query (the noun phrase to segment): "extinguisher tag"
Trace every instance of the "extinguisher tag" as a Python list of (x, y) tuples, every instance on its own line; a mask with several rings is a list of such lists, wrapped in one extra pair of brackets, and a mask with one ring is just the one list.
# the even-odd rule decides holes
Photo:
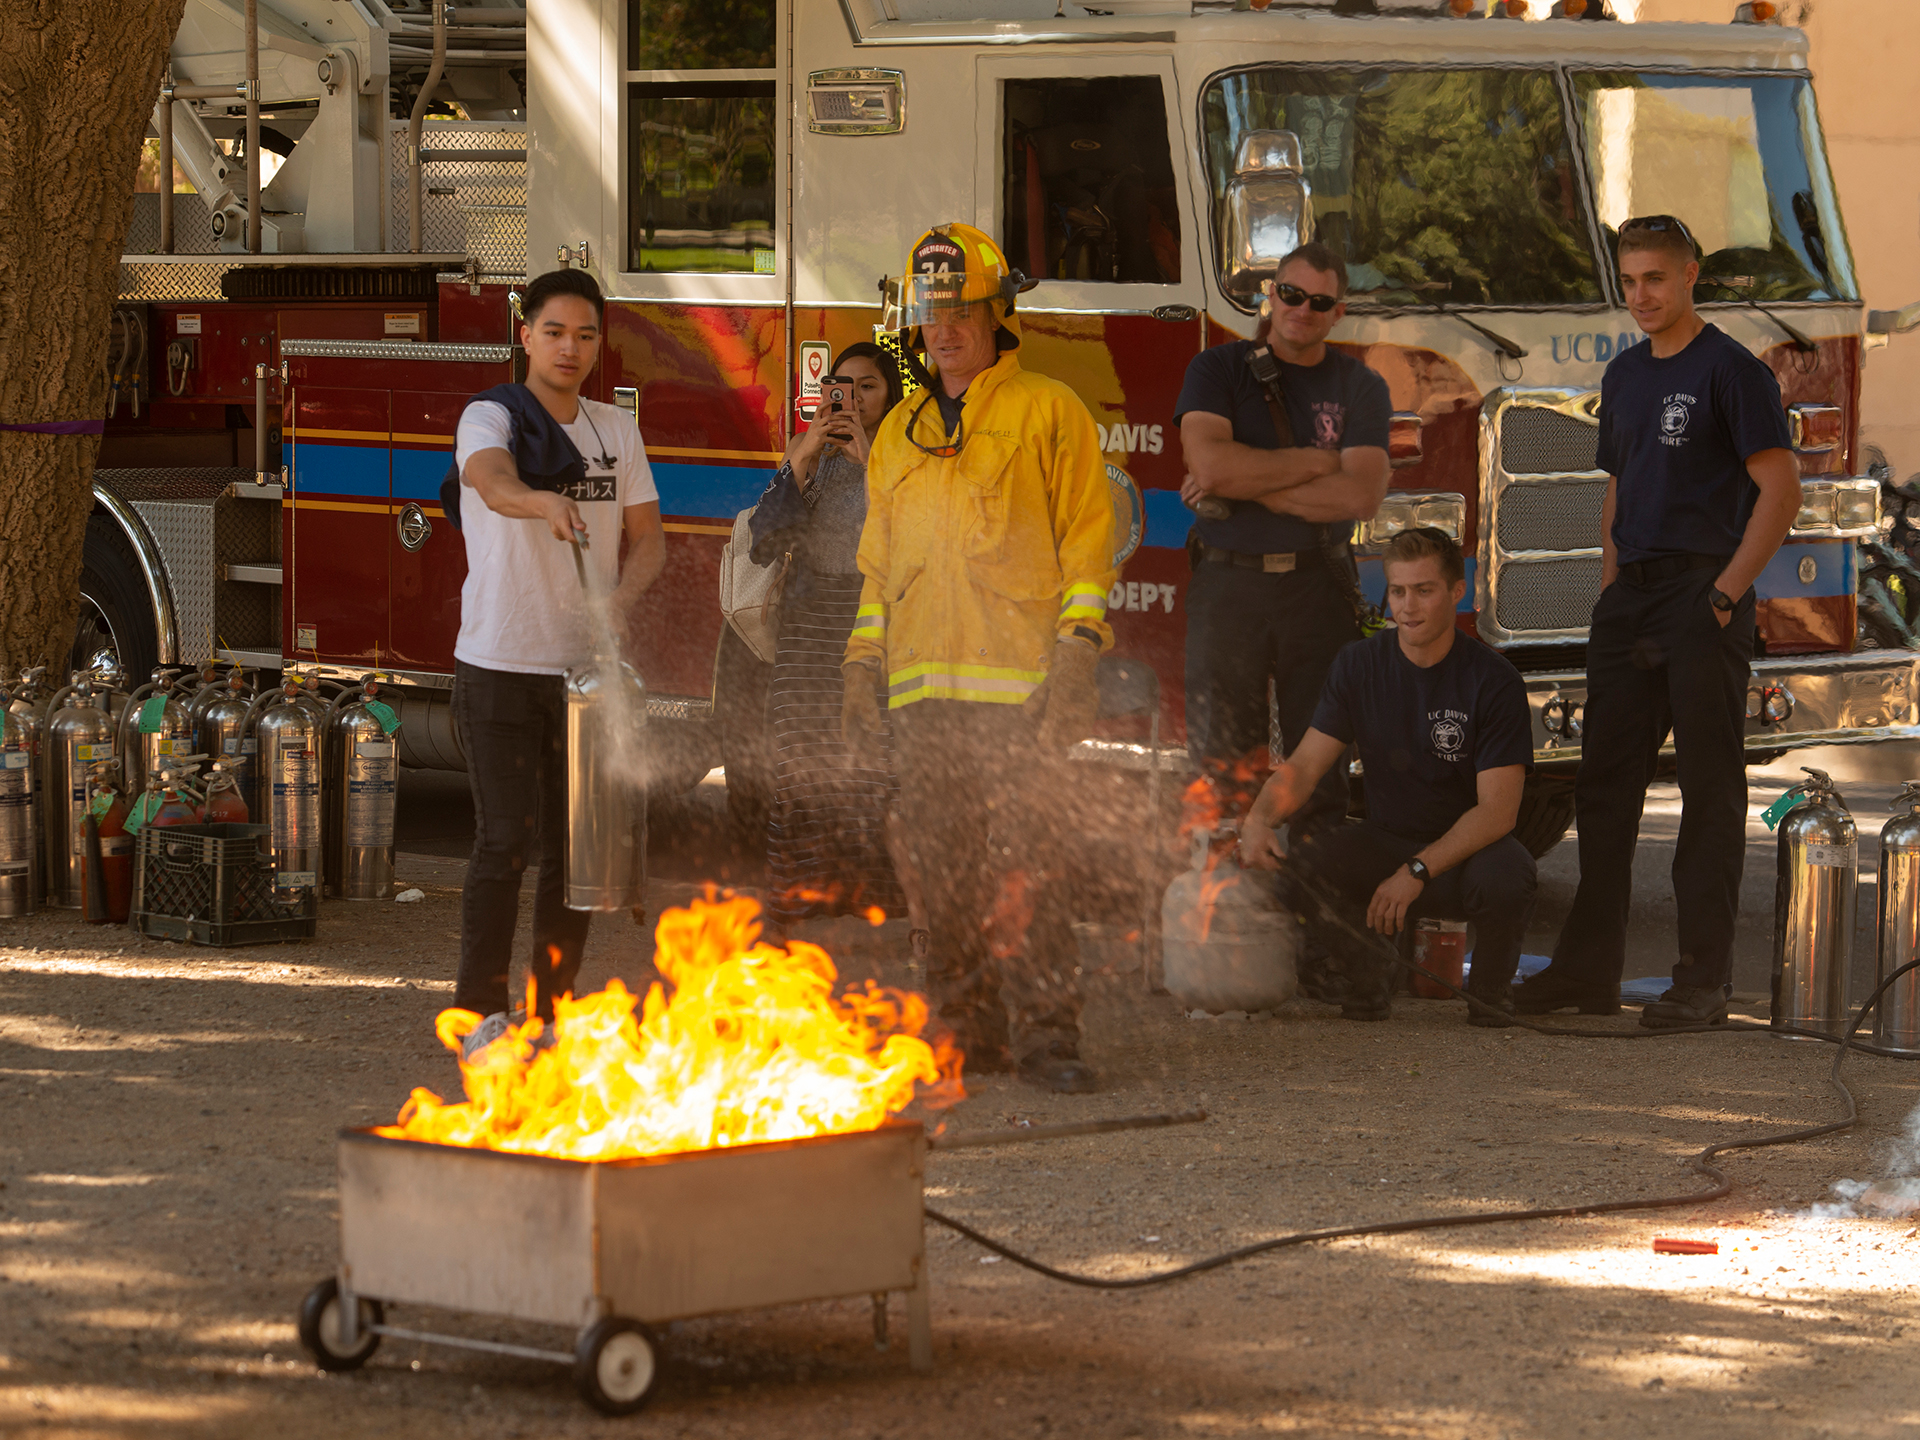
[(93, 795), (88, 804), (88, 812), (97, 820), (103, 819), (111, 808), (112, 796), (106, 792), (100, 792)]
[(1789, 790), (1762, 812), (1761, 818), (1770, 831), (1776, 827), (1779, 821), (1802, 798), (1797, 792)]
[(156, 695), (143, 702), (139, 714), (139, 733), (146, 735), (160, 734), (164, 726), (167, 697), (163, 695)]
[(148, 822), (157, 811), (162, 803), (161, 798), (157, 793), (150, 791), (142, 794), (131, 809), (123, 826), (128, 834), (137, 834)]
[(384, 733), (391, 735), (400, 727), (400, 721), (395, 711), (385, 703), (375, 700), (365, 702), (365, 709), (380, 723)]
[(0, 768), (13, 769), (26, 769), (30, 767), (31, 761), (31, 753), (24, 751), (7, 750), (0, 758)]
[(1835, 845), (1809, 844), (1805, 851), (1806, 863), (1813, 866), (1854, 868), (1856, 862), (1855, 846), (1850, 845)]

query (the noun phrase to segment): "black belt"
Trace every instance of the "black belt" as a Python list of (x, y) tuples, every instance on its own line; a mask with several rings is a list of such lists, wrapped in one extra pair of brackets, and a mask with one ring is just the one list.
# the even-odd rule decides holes
[(1197, 547), (1199, 558), (1209, 562), (1274, 573), (1287, 573), (1299, 570), (1322, 567), (1325, 558), (1323, 552), (1317, 549), (1268, 554), (1234, 551), (1201, 544)]
[(1635, 587), (1644, 587), (1677, 577), (1687, 572), (1704, 569), (1724, 569), (1729, 558), (1696, 554), (1683, 554), (1644, 561), (1623, 563), (1618, 568), (1619, 577)]

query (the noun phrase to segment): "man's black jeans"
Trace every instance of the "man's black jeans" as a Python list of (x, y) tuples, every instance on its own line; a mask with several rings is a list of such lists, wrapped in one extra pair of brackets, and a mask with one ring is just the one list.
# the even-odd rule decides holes
[(1587, 654), (1588, 696), (1576, 793), (1580, 883), (1555, 949), (1552, 969), (1569, 984), (1600, 993), (1617, 987), (1624, 969), (1633, 859), (1646, 792), (1662, 745), (1671, 731), (1675, 745), (1683, 811), (1672, 868), (1680, 956), (1671, 973), (1676, 986), (1720, 987), (1731, 979), (1731, 953), (1744, 857), (1747, 798), (1744, 747), (1744, 715), (1755, 629), (1755, 596), (1749, 589), (1722, 628), (1709, 601), (1716, 568), (1698, 568), (1651, 584), (1633, 585), (1623, 577), (1605, 590), (1595, 606)]
[(558, 676), (493, 671), (457, 661), (452, 705), (454, 720), (467, 762), (475, 814), (475, 839), (462, 898), (460, 964), (453, 1005), (485, 1015), (510, 1009), (508, 982), (521, 879), (530, 857), (538, 860), (539, 874), (534, 904), (531, 967), (539, 1014), (550, 1020), (554, 995), (570, 992), (580, 964), (591, 915), (565, 907), (566, 731), (564, 679)]
[[(1392, 834), (1369, 820), (1326, 828), (1291, 848), (1280, 876), (1282, 902), (1292, 904), (1305, 918), (1308, 937), (1340, 959), (1351, 984), (1350, 997), (1363, 1008), (1386, 1005), (1402, 973), (1392, 960), (1394, 941), (1366, 929), (1366, 911), (1377, 887), (1424, 847), (1424, 842)], [(1469, 992), (1490, 999), (1507, 995), (1517, 968), (1537, 886), (1536, 865), (1525, 846), (1509, 834), (1432, 879), (1406, 913), (1407, 930), (1423, 917), (1466, 919), (1475, 927)], [(1330, 908), (1344, 925), (1324, 913)]]
[[(1284, 753), (1290, 754), (1309, 728), (1335, 654), (1360, 636), (1349, 598), (1324, 564), (1276, 574), (1204, 560), (1195, 567), (1187, 593), (1186, 712), (1190, 752), (1197, 770), (1215, 781), (1228, 805), (1243, 814), (1267, 772), (1270, 727), (1268, 685), (1273, 680)], [(1330, 767), (1308, 804), (1291, 822), (1294, 833), (1307, 834), (1345, 817), (1349, 795), (1344, 763)]]

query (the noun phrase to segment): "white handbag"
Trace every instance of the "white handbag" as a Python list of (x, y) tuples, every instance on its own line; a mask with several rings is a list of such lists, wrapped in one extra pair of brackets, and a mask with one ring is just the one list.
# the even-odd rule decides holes
[(773, 663), (779, 623), (779, 608), (787, 572), (793, 560), (790, 551), (769, 565), (758, 565), (751, 560), (752, 538), (749, 522), (757, 506), (740, 511), (735, 520), (731, 536), (721, 555), (719, 567), (719, 600), (724, 619), (754, 654), (765, 663)]

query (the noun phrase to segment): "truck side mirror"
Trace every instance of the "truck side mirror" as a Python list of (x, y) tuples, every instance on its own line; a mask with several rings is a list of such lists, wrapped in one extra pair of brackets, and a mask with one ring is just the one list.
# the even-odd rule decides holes
[(1303, 174), (1300, 138), (1290, 130), (1253, 130), (1241, 137), (1233, 177), (1225, 189), (1220, 234), (1222, 283), (1228, 297), (1256, 302), (1262, 282), (1275, 277), (1281, 258), (1312, 237), (1311, 189)]
[(1869, 310), (1866, 319), (1867, 334), (1881, 336), (1909, 331), (1920, 325), (1920, 302), (1916, 302), (1896, 311)]

